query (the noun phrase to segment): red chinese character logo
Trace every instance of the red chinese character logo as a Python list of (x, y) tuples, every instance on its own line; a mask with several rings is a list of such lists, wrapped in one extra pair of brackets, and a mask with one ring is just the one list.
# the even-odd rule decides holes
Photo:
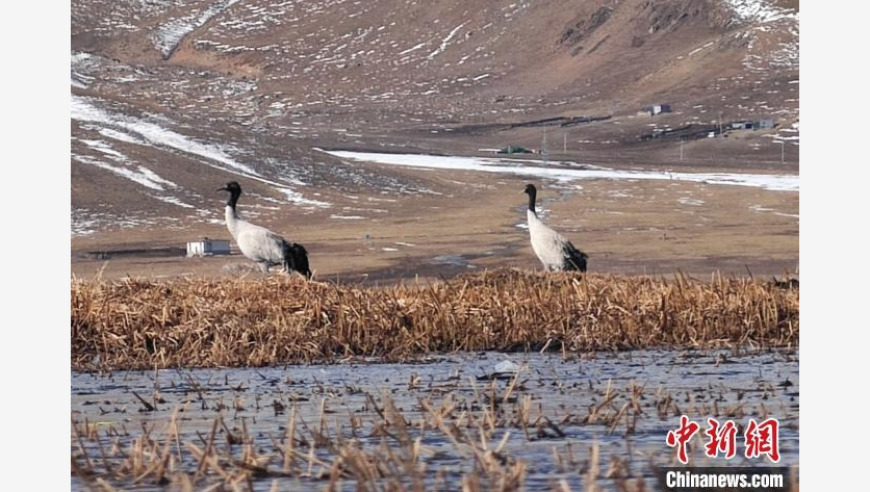
[(746, 445), (745, 456), (748, 458), (756, 458), (763, 454), (767, 454), (770, 459), (775, 463), (779, 461), (778, 442), (778, 430), (779, 424), (776, 418), (769, 418), (757, 425), (755, 420), (750, 418), (744, 434)]
[(675, 431), (669, 431), (666, 438), (667, 445), (671, 447), (678, 447), (678, 459), (684, 464), (688, 463), (687, 451), (686, 450), (688, 441), (697, 433), (700, 427), (697, 423), (689, 420), (687, 416), (683, 415), (680, 421), (680, 427)]
[(736, 452), (736, 441), (737, 429), (733, 421), (726, 421), (724, 425), (720, 426), (718, 421), (708, 417), (709, 428), (704, 432), (709, 436), (709, 440), (705, 447), (705, 452), (708, 457), (715, 458), (720, 451), (724, 453), (726, 459), (732, 458)]

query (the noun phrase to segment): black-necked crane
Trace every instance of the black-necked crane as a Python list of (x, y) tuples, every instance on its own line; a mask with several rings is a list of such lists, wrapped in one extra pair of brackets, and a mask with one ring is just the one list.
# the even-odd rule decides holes
[(551, 271), (575, 271), (586, 272), (588, 255), (579, 250), (569, 241), (561, 235), (543, 223), (538, 216), (535, 208), (537, 191), (535, 185), (527, 184), (523, 192), (529, 195), (529, 204), (527, 214), (528, 226), (532, 248), (546, 270)]
[(267, 273), (272, 266), (281, 265), (286, 273), (297, 271), (309, 279), (311, 278), (307, 252), (301, 244), (288, 242), (277, 234), (265, 228), (239, 218), (236, 208), (238, 200), (242, 193), (241, 186), (233, 180), (217, 191), (228, 191), (230, 195), (225, 208), (226, 225), (243, 255), (257, 264), (263, 273)]

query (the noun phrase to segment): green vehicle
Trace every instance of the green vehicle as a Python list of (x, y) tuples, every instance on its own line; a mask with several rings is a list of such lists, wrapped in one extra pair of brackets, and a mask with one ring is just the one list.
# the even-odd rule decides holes
[(498, 151), (498, 154), (506, 154), (527, 153), (532, 153), (532, 151), (520, 146), (510, 145)]

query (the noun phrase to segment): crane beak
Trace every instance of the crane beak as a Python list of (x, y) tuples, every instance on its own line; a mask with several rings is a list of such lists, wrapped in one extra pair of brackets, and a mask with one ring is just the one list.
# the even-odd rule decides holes
[(224, 187), (218, 188), (217, 191), (228, 191), (228, 190), (225, 185)]

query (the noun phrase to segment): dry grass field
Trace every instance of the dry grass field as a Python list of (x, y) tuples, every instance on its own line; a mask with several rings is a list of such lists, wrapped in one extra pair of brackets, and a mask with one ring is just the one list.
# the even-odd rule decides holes
[(140, 279), (71, 283), (72, 366), (74, 370), (104, 370), (182, 367), (236, 367), (321, 362), (370, 357), (383, 361), (402, 361), (435, 354), (461, 351), (514, 350), (612, 351), (653, 348), (768, 347), (796, 347), (799, 339), (799, 291), (756, 280), (718, 277), (704, 284), (679, 275), (671, 281), (610, 275), (536, 274), (510, 269), (457, 276), (448, 282), (414, 283), (384, 288), (359, 287), (305, 281), (298, 276), (251, 280), (201, 279), (162, 280)]
[[(798, 273), (799, 194), (747, 187), (671, 181), (588, 180), (557, 187), (539, 182), (539, 206), (545, 210), (545, 221), (590, 255), (590, 272), (670, 276), (679, 271), (708, 281), (711, 274), (773, 276)], [(449, 277), (476, 269), (507, 267), (534, 269), (540, 267), (530, 247), (527, 231), (516, 226), (525, 223), (526, 196), (521, 192), (526, 180), (516, 177), (469, 172), (415, 170), (400, 170), (416, 177), (434, 193), (422, 195), (368, 193), (353, 195), (356, 199), (326, 196), (338, 205), (327, 210), (301, 211), (289, 205), (273, 212), (259, 210), (242, 199), (240, 213), (307, 247), (317, 280), (390, 284), (402, 279)], [(145, 276), (158, 278), (187, 276), (236, 277), (252, 264), (239, 254), (206, 258), (116, 256), (107, 261), (95, 259), (87, 252), (116, 249), (183, 247), (186, 242), (204, 236), (231, 239), (223, 224), (189, 221), (172, 228), (109, 231), (92, 237), (73, 237), (71, 273), (81, 279)], [(222, 213), (225, 197), (216, 192), (212, 198), (213, 208)], [(335, 216), (358, 217), (346, 220)]]

